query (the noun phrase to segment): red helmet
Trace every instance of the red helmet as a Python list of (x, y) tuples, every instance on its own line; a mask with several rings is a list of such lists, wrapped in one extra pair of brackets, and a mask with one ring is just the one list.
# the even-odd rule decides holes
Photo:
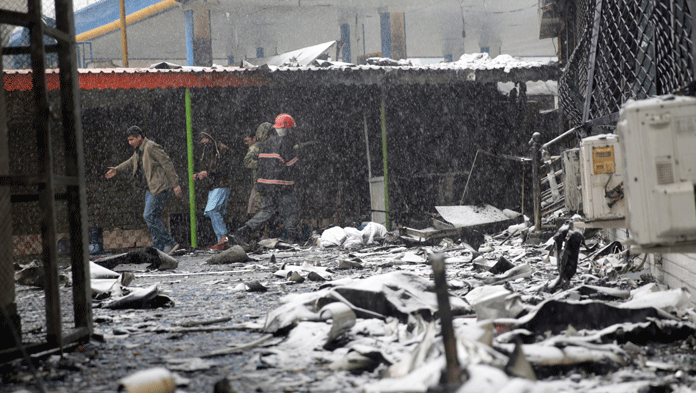
[(277, 116), (273, 128), (290, 128), (294, 126), (295, 122), (293, 118), (288, 114), (284, 113)]

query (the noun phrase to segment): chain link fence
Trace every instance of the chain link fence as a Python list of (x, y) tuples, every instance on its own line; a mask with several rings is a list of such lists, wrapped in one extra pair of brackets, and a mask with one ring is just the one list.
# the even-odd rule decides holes
[(692, 41), (692, 19), (687, 0), (579, 0), (576, 4), (576, 35), (578, 44), (572, 53), (559, 84), (559, 101), (564, 114), (572, 128), (588, 121), (617, 113), (623, 103), (630, 99), (644, 99), (651, 96), (667, 94), (685, 86), (694, 79)]
[[(29, 29), (21, 26), (8, 25), (3, 24), (0, 30), (2, 34), (2, 41), (3, 47), (29, 47), (30, 39)], [(31, 69), (31, 60), (29, 54), (19, 54), (3, 56), (3, 67), (5, 70), (16, 69)], [(56, 27), (55, 14), (55, 3), (51, 0), (44, 0), (42, 3), (42, 19), (47, 26), (54, 28)], [(0, 9), (5, 10), (26, 13), (28, 10), (28, 2), (25, 0), (0, 0)], [(58, 56), (54, 53), (46, 53), (46, 68), (58, 68)], [(53, 45), (57, 44), (55, 39), (45, 36), (43, 40), (44, 45)]]

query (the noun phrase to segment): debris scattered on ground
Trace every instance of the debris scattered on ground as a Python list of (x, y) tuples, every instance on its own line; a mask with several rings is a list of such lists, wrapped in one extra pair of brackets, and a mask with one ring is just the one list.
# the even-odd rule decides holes
[[(22, 267), (19, 271), (15, 272), (15, 282), (21, 285), (33, 286), (35, 287), (44, 288), (45, 284), (45, 270), (42, 262), (36, 261), (32, 261), (27, 265)], [(72, 281), (68, 275), (61, 272), (59, 272), (58, 277), (59, 285), (64, 286), (70, 286)]]
[(158, 292), (157, 285), (153, 285), (146, 288), (123, 288), (124, 296), (112, 298), (102, 303), (100, 307), (112, 309), (152, 309), (164, 307), (174, 307), (174, 301), (167, 296)]
[[(184, 374), (188, 379), (172, 374), (177, 382), (189, 384), (187, 391), (269, 391), (424, 392), (440, 390), (448, 363), (433, 267), (435, 254), (444, 268), (457, 361), (461, 368), (458, 392), (503, 391), (653, 391), (667, 388), (683, 392), (695, 386), (696, 315), (690, 294), (682, 289), (668, 289), (654, 281), (641, 255), (631, 255), (616, 243), (608, 243), (588, 230), (581, 234), (586, 244), (578, 248), (576, 272), (555, 289), (564, 247), (558, 248), (552, 233), (529, 241), (527, 222), (517, 217), (494, 232), (478, 236), (442, 220), (425, 241), (400, 241), (398, 232), (382, 234), (378, 225), (361, 229), (333, 227), (316, 236), (320, 243), (309, 246), (285, 245), (279, 241), (261, 241), (252, 261), (243, 249), (228, 253), (226, 262), (210, 264), (211, 253), (195, 250), (181, 256), (172, 271), (141, 272), (131, 263), (119, 262), (116, 271), (91, 264), (95, 325), (109, 350), (100, 351), (105, 364), (126, 362), (130, 372), (145, 368), (139, 358), (149, 351), (147, 366), (159, 366)], [(109, 266), (128, 254), (104, 258)], [(113, 391), (113, 384), (93, 391)]]
[(253, 260), (248, 257), (245, 251), (242, 247), (238, 245), (234, 245), (228, 249), (217, 254), (207, 259), (206, 263), (211, 265), (218, 264), (229, 264), (237, 262), (245, 262)]
[(126, 265), (147, 264), (146, 270), (170, 270), (175, 269), (179, 266), (177, 260), (171, 256), (153, 247), (148, 247), (142, 250), (130, 251), (126, 253), (94, 259), (93, 263), (108, 269), (113, 269), (119, 265), (126, 264)]

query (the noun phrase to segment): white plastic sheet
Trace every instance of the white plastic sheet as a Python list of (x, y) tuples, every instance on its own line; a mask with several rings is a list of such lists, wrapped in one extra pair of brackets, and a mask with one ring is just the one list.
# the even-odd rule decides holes
[(325, 248), (330, 247), (341, 247), (346, 239), (346, 234), (343, 228), (337, 226), (328, 229), (323, 232), (320, 239), (321, 247)]

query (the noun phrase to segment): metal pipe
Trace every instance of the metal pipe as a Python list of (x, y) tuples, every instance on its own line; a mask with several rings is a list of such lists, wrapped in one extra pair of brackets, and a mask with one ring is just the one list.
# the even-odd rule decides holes
[(189, 190), (190, 216), (191, 242), (191, 246), (195, 248), (197, 244), (196, 206), (195, 201), (195, 190), (193, 178), (194, 170), (193, 142), (192, 123), (192, 115), (190, 90), (186, 88), (185, 95), (185, 105), (186, 121), (187, 143), (188, 168)]
[(368, 173), (368, 181), (372, 178), (371, 163), (371, 158), (369, 144), (368, 128), (367, 121), (367, 114), (365, 113), (363, 117), (364, 123), (364, 129), (366, 148), (367, 159)]
[(521, 177), (522, 181), (521, 182), (521, 212), (524, 217), (525, 211), (525, 169), (523, 164), (522, 166), (522, 172)]
[(469, 172), (463, 193), (461, 198), (459, 204), (462, 205), (464, 204), (465, 198), (467, 192), (469, 181), (477, 160), (478, 155), (481, 150), (479, 148), (476, 153), (473, 161), (472, 166)]
[[(126, 16), (126, 24), (133, 24), (147, 18), (160, 13), (169, 9), (180, 5), (180, 3), (175, 0), (165, 0), (158, 3), (140, 10), (132, 13)], [(77, 35), (75, 40), (81, 42), (90, 40), (115, 31), (121, 28), (121, 20), (114, 20), (114, 21)]]
[(459, 363), (457, 352), (456, 338), (454, 332), (445, 271), (444, 256), (441, 254), (434, 254), (428, 250), (428, 258), (432, 266), (436, 292), (438, 303), (438, 312), (440, 319), (446, 362), (446, 369), (444, 370), (443, 379), (446, 385), (447, 390), (457, 387), (462, 384), (463, 371)]
[(539, 144), (541, 137), (540, 133), (535, 132), (529, 142), (531, 146), (531, 153), (532, 157), (531, 161), (532, 165), (532, 175), (533, 191), (534, 219), (535, 231), (541, 231), (541, 200), (540, 195), (539, 172)]
[(560, 135), (548, 142), (547, 142), (541, 146), (541, 150), (548, 150), (549, 147), (556, 144), (565, 139), (573, 135), (575, 135), (578, 130), (584, 126), (576, 126), (578, 127), (574, 127)]
[(375, 222), (375, 216), (374, 218), (375, 213), (373, 203), (374, 203), (373, 188), (371, 182), (372, 177), (371, 162), (371, 158), (369, 145), (369, 141), (367, 119), (367, 115), (365, 112), (363, 116), (364, 127), (364, 131), (366, 147), (367, 162), (368, 172), (368, 181), (370, 196), (370, 204), (371, 212), (370, 219)]
[(386, 116), (386, 88), (382, 85), (381, 104), (380, 108), (381, 112), (382, 145), (383, 161), (384, 186), (385, 210), (385, 225), (387, 230), (391, 230), (390, 223), (389, 202), (388, 183), (388, 171), (387, 148), (387, 139)]
[(193, 10), (184, 10), (184, 24), (186, 48), (186, 52), (187, 66), (195, 66), (194, 55), (194, 27)]
[(126, 27), (126, 19), (125, 0), (119, 0), (120, 8), (120, 17), (122, 49), (123, 67), (129, 67), (128, 58), (127, 38)]

